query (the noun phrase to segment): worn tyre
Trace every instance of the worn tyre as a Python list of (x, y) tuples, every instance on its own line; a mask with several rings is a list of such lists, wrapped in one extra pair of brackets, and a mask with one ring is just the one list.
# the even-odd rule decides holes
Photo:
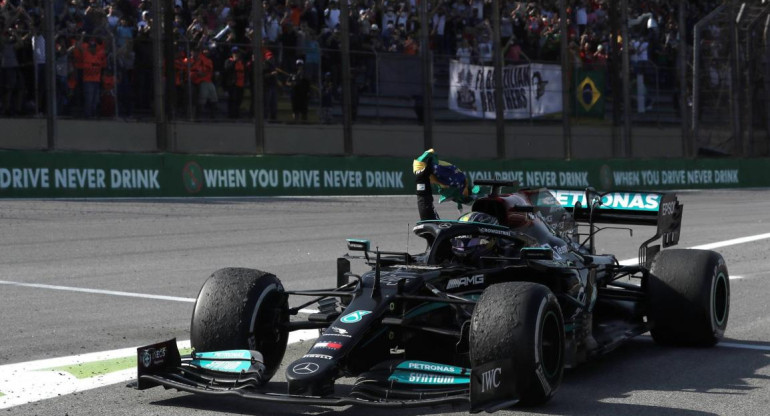
[(546, 286), (529, 282), (508, 282), (490, 286), (484, 291), (473, 312), (470, 336), (471, 366), (477, 366), (490, 361), (512, 358), (515, 372), (518, 398), (523, 405), (535, 405), (544, 403), (551, 398), (561, 383), (565, 359), (564, 355), (565, 345), (564, 324), (561, 310), (557, 299)]
[(256, 350), (262, 353), (265, 363), (264, 382), (268, 381), (279, 367), (284, 355), (288, 339), (288, 332), (282, 328), (282, 323), (288, 322), (288, 303), (282, 284), (276, 276), (258, 270), (242, 268), (224, 268), (216, 271), (204, 284), (196, 300), (191, 323), (191, 346), (198, 351), (212, 351), (236, 349)]
[(653, 338), (658, 344), (708, 347), (715, 344), (723, 337), (729, 315), (730, 297), (729, 276), (726, 265), (721, 255), (715, 252), (706, 250), (670, 249), (658, 253), (653, 262), (646, 286), (648, 295), (648, 320)]

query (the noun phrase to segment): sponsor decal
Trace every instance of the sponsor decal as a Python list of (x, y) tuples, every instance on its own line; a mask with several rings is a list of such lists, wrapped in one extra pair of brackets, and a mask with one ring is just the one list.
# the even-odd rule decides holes
[(333, 358), (332, 356), (323, 354), (306, 354), (301, 358), (315, 358), (327, 360), (332, 360)]
[(500, 366), (482, 373), (482, 393), (491, 390), (495, 389), (499, 387), (501, 383), (500, 379), (501, 377), (501, 370)]
[(156, 365), (163, 364), (165, 360), (167, 348), (163, 347), (158, 349), (152, 348), (146, 349), (142, 354), (142, 362), (145, 368)]
[(350, 338), (352, 337), (347, 330), (346, 330), (342, 328), (332, 326), (324, 332), (323, 336), (327, 336), (340, 337)]
[(509, 231), (505, 230), (501, 230), (489, 228), (482, 227), (478, 230), (482, 233), (499, 235), (506, 236), (510, 236), (513, 234)]
[(213, 359), (234, 359), (251, 360), (251, 352), (243, 350), (241, 351), (218, 351), (206, 353), (197, 353), (194, 358)]
[(484, 275), (475, 275), (475, 276), (455, 278), (456, 279), (450, 279), (447, 283), (446, 290), (453, 289), (460, 287), (464, 287), (472, 285), (479, 285), (484, 284)]
[(150, 366), (152, 362), (152, 357), (150, 353), (150, 350), (145, 350), (142, 355), (142, 362), (145, 368), (151, 367)]
[(666, 216), (674, 214), (676, 207), (676, 201), (670, 201), (672, 202), (667, 202), (662, 204), (661, 207), (661, 215)]
[(249, 363), (240, 361), (201, 361), (201, 367), (211, 370), (223, 372), (238, 372), (247, 370), (250, 366)]
[(184, 186), (187, 192), (193, 194), (200, 192), (203, 186), (204, 180), (203, 175), (203, 171), (199, 164), (193, 161), (189, 161), (184, 165), (182, 173)]
[(327, 342), (323, 341), (325, 342), (319, 342), (314, 345), (313, 348), (320, 348), (336, 350), (340, 349), (342, 346), (342, 344), (338, 342)]
[[(613, 209), (643, 211), (658, 211), (661, 195), (649, 193), (621, 192), (606, 193), (602, 198), (601, 203), (601, 209)], [(584, 192), (576, 191), (553, 191), (557, 199), (564, 207), (573, 207), (579, 202), (584, 208), (589, 205), (586, 200)]]
[(419, 191), (425, 191), (426, 188), (424, 183), (418, 183), (416, 187), (416, 190)]
[(456, 378), (452, 376), (432, 375), (420, 373), (409, 373), (409, 381), (414, 383), (427, 384), (452, 384)]
[(296, 365), (292, 367), (292, 372), (296, 374), (303, 375), (311, 374), (316, 372), (320, 368), (318, 364), (311, 362), (303, 362)]
[(352, 323), (356, 323), (362, 320), (364, 316), (370, 314), (372, 311), (361, 310), (357, 310), (343, 316), (340, 320), (343, 323), (349, 324)]
[(397, 368), (402, 369), (416, 370), (452, 374), (462, 374), (467, 371), (466, 369), (449, 365), (428, 362), (420, 361), (404, 361), (397, 366)]
[(444, 229), (449, 228), (453, 225), (450, 223), (440, 223), (439, 226), (439, 228)]
[(437, 374), (414, 372), (406, 372), (397, 370), (387, 379), (390, 381), (405, 384), (432, 385), (449, 385), (470, 384), (470, 378), (466, 377), (458, 377), (451, 375)]

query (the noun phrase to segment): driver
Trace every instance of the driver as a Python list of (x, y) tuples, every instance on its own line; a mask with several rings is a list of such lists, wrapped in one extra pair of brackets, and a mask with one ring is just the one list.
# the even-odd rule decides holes
[[(482, 258), (499, 255), (498, 239), (494, 237), (482, 235), (477, 236), (471, 235), (461, 235), (451, 239), (452, 251), (456, 258), (462, 262), (468, 264), (480, 264)], [(498, 225), (499, 223), (496, 218), (488, 214), (481, 212), (470, 212), (463, 215), (459, 218), (459, 222), (473, 222), (487, 224)]]
[(439, 160), (431, 148), (413, 161), (413, 171), (416, 176), (416, 189), (418, 204), (418, 209), (421, 220), (435, 220), (439, 218), (433, 203), (432, 184), (439, 185), (440, 203), (448, 199), (457, 203), (458, 209), (461, 209), (463, 204), (471, 204), (475, 199), (475, 194), (479, 192), (479, 187), (473, 186), (470, 178), (453, 164)]

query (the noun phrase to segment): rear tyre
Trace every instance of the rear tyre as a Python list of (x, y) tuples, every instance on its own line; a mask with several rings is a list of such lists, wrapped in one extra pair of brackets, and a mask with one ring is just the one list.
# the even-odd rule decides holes
[(281, 281), (272, 274), (253, 269), (239, 268), (226, 268), (215, 271), (202, 287), (195, 304), (191, 325), (191, 346), (198, 351), (214, 351), (236, 349), (256, 350), (262, 353), (265, 363), (264, 382), (268, 381), (274, 374), (280, 365), (284, 355), (288, 339), (288, 332), (282, 328), (282, 324), (288, 322), (288, 303)]
[(648, 303), (648, 321), (653, 339), (660, 344), (705, 347), (713, 346), (723, 337), (729, 315), (730, 297), (729, 276), (725, 262), (720, 254), (708, 250), (670, 249), (658, 253), (653, 262), (647, 283)]
[(507, 282), (490, 286), (483, 293), (475, 307), (472, 317), (470, 337), (471, 365), (475, 367), (495, 360), (512, 359), (515, 372), (518, 398), (523, 405), (537, 405), (547, 402), (553, 395), (561, 383), (563, 373), (565, 341), (563, 316), (557, 299), (546, 286), (529, 282)]

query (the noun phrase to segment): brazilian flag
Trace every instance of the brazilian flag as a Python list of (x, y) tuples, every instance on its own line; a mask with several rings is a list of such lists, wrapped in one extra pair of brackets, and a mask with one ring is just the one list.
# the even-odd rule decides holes
[(574, 102), (575, 116), (582, 116), (603, 118), (605, 113), (604, 102), (605, 104), (605, 90), (604, 85), (605, 75), (605, 71), (587, 70), (579, 69), (575, 71), (575, 87), (574, 91), (575, 97)]

